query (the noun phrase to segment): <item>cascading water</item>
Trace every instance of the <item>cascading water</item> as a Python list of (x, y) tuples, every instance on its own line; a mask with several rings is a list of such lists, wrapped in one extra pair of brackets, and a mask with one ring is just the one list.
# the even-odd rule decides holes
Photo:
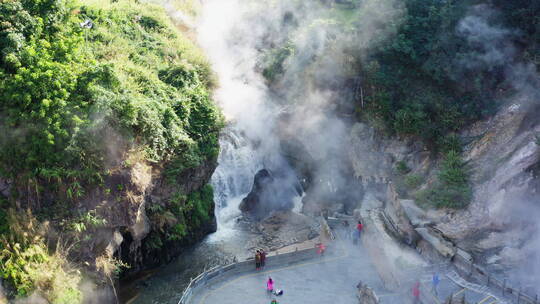
[(216, 206), (216, 217), (218, 225), (218, 230), (215, 234), (211, 235), (210, 240), (218, 240), (224, 237), (233, 230), (234, 221), (240, 214), (238, 207), (240, 202), (250, 190), (253, 182), (253, 177), (258, 170), (262, 168), (262, 161), (254, 146), (234, 125), (229, 125), (222, 133), (220, 140), (220, 147), (221, 149), (217, 167), (212, 177), (211, 183), (214, 189), (214, 199)]
[(235, 258), (246, 258), (247, 252), (241, 244), (245, 244), (245, 240), (250, 237), (250, 232), (236, 227), (236, 220), (240, 215), (238, 205), (250, 190), (253, 183), (253, 176), (263, 166), (262, 158), (254, 146), (233, 123), (223, 130), (220, 140), (220, 155), (218, 159), (219, 164), (212, 177), (211, 183), (214, 189), (214, 198), (216, 206), (215, 212), (218, 226), (218, 231), (210, 235), (198, 244), (187, 250), (172, 263), (151, 278), (146, 281), (148, 285), (142, 289), (135, 303), (165, 303), (176, 304), (181, 295), (184, 288), (189, 284), (190, 278), (194, 277), (206, 269), (215, 265), (229, 262)]

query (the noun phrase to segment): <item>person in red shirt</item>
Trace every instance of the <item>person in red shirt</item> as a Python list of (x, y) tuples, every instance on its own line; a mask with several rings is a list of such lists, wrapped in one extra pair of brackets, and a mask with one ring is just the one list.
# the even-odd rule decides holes
[(326, 247), (323, 243), (319, 243), (316, 245), (318, 249), (317, 248), (317, 253), (321, 255), (319, 256), (323, 256), (326, 249)]
[(362, 225), (361, 221), (358, 221), (357, 227), (359, 239), (361, 237), (361, 233), (363, 229), (363, 223)]

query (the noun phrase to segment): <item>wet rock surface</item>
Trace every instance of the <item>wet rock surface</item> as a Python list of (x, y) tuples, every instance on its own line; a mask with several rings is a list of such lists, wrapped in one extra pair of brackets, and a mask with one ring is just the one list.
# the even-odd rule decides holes
[(271, 251), (297, 243), (300, 243), (318, 237), (321, 229), (319, 222), (312, 218), (298, 213), (288, 211), (286, 212), (276, 212), (262, 221), (257, 223), (252, 223), (251, 228), (252, 232), (258, 236), (248, 241), (248, 250), (264, 249), (267, 251)]

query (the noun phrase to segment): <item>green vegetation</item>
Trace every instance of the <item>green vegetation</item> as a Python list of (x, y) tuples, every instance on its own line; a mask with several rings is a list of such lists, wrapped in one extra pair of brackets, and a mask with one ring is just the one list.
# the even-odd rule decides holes
[(16, 216), (14, 210), (11, 210), (8, 217), (10, 231), (0, 236), (0, 273), (7, 284), (15, 290), (18, 296), (25, 296), (34, 291), (51, 303), (56, 304), (62, 304), (81, 303), (82, 295), (78, 288), (81, 277), (79, 272), (66, 262), (68, 252), (58, 244), (52, 254), (46, 244), (44, 237), (47, 227), (39, 223), (29, 212)]
[(105, 226), (107, 222), (106, 220), (98, 217), (95, 211), (91, 211), (82, 215), (76, 219), (71, 221), (71, 230), (77, 233), (81, 233), (86, 231), (88, 229), (94, 229)]
[(540, 10), (540, 2), (536, 1), (518, 0), (511, 1), (499, 0), (494, 0), (493, 3), (500, 9), (502, 13), (500, 16), (505, 22), (505, 24), (512, 28), (519, 29), (521, 37), (524, 39), (523, 50), (523, 55), (524, 59), (535, 64), (538, 68), (540, 65), (540, 20), (539, 16)]
[(393, 179), (395, 183), (396, 190), (400, 195), (405, 197), (409, 197), (412, 192), (416, 189), (421, 186), (424, 181), (424, 176), (411, 172), (411, 169), (407, 165), (405, 161), (397, 161), (395, 167), (395, 172), (393, 175)]
[[(10, 197), (0, 197), (0, 272), (11, 295), (24, 296), (36, 291), (51, 303), (81, 303), (82, 296), (78, 289), (81, 265), (71, 265), (66, 261), (79, 253), (69, 253), (59, 245), (52, 244), (40, 221), (49, 223), (54, 229), (54, 239), (65, 237), (72, 250), (80, 250), (89, 240), (90, 234), (108, 223), (94, 210), (78, 214), (76, 207), (98, 188), (110, 199), (121, 200), (129, 189), (124, 183), (111, 183), (112, 172), (127, 169), (137, 163), (153, 163), (164, 169), (169, 181), (174, 182), (183, 172), (216, 160), (219, 152), (218, 135), (224, 121), (210, 97), (215, 81), (209, 65), (199, 49), (177, 29), (160, 6), (128, 0), (2, 0), (0, 6), (0, 176), (13, 182)], [(199, 192), (190, 194), (160, 212), (165, 214), (165, 224), (175, 220), (174, 225), (163, 230), (171, 239), (180, 240), (210, 218), (213, 209), (212, 190), (206, 187)], [(104, 255), (91, 262), (93, 267), (112, 281), (123, 263)], [(35, 215), (15, 216), (7, 212), (15, 207), (32, 209)], [(175, 4), (189, 9), (188, 14), (194, 14), (196, 1), (181, 0)], [(87, 19), (92, 21), (92, 27), (82, 26)]]
[(423, 0), (406, 0), (405, 4), (408, 12), (394, 37), (374, 49), (362, 72), (365, 76), (366, 98), (366, 108), (360, 111), (382, 120), (388, 132), (421, 137), (427, 144), (436, 144), (437, 139), (444, 136), (449, 132), (457, 131), (468, 122), (474, 121), (495, 108), (490, 96), (485, 96), (486, 92), (492, 92), (492, 83), (484, 78), (483, 73), (471, 74), (469, 81), (478, 85), (469, 88), (459, 85), (464, 79), (458, 75), (464, 72), (461, 65), (455, 63), (456, 58), (469, 50), (463, 38), (458, 36), (455, 30), (457, 23), (464, 15), (466, 5), (460, 3)]
[(405, 161), (397, 161), (396, 164), (395, 168), (398, 173), (402, 175), (404, 175), (410, 172), (411, 169), (408, 167)]
[(418, 192), (416, 196), (417, 200), (424, 206), (433, 206), (439, 208), (452, 208), (457, 209), (466, 207), (472, 199), (472, 191), (469, 178), (469, 171), (466, 162), (464, 162), (458, 152), (452, 150), (445, 153), (438, 176), (438, 180), (431, 188)]
[(419, 187), (422, 184), (423, 180), (422, 176), (415, 174), (411, 174), (406, 176), (405, 175), (404, 181), (405, 185), (410, 189), (415, 189)]
[[(42, 187), (54, 188), (70, 201), (83, 197), (86, 185), (102, 183), (108, 145), (116, 145), (126, 153), (133, 145), (142, 147), (147, 160), (169, 162), (180, 171), (200, 164), (202, 160), (216, 158), (218, 151), (217, 134), (222, 124), (220, 115), (210, 98), (209, 90), (213, 83), (213, 77), (206, 61), (193, 45), (177, 31), (160, 8), (149, 5), (136, 4), (131, 1), (121, 1), (111, 4), (106, 1), (85, 1), (83, 5), (68, 5), (65, 1), (49, 0), (11, 0), (0, 3), (0, 14), (7, 17), (0, 27), (1, 50), (0, 71), (0, 114), (3, 118), (0, 154), (0, 174), (23, 184), (31, 180), (35, 181), (37, 192)], [(79, 24), (87, 19), (92, 20), (92, 29), (83, 29)]]
[(8, 209), (9, 205), (8, 201), (4, 197), (0, 195), (0, 236), (5, 234), (9, 232), (8, 215)]
[[(313, 23), (329, 25), (322, 29), (329, 32), (326, 43), (331, 51), (322, 54), (320, 58), (308, 58), (305, 62), (323, 61), (325, 56), (333, 56), (334, 63), (340, 65), (339, 70), (353, 69), (347, 77), (360, 79), (363, 90), (362, 98), (357, 96), (359, 118), (377, 127), (389, 135), (411, 136), (420, 139), (432, 150), (446, 150), (439, 139), (458, 131), (467, 125), (497, 111), (499, 96), (510, 93), (504, 82), (504, 67), (497, 64), (470, 64), (483, 55), (482, 46), (471, 43), (457, 30), (459, 22), (471, 11), (471, 6), (479, 3), (469, 1), (405, 0), (397, 3), (393, 1), (374, 1), (364, 5), (355, 0), (343, 5), (329, 0), (323, 14), (324, 20), (317, 19)], [(519, 48), (524, 51), (518, 54), (529, 62), (540, 63), (540, 17), (540, 3), (532, 4), (526, 1), (511, 1), (497, 0), (492, 2), (498, 11), (492, 18), (487, 17), (489, 24), (496, 28), (510, 28), (509, 33), (519, 33)], [(302, 54), (294, 58), (295, 53), (281, 51), (291, 42), (282, 42), (265, 55), (274, 59), (266, 60), (264, 75), (269, 81), (274, 81), (287, 67), (284, 62), (297, 60), (296, 64), (303, 60)], [(289, 30), (289, 41), (305, 34)], [(373, 19), (382, 21), (375, 24), (368, 23)]]
[(194, 192), (187, 196), (183, 196), (178, 200), (171, 201), (170, 209), (177, 222), (173, 225), (171, 230), (166, 232), (166, 236), (167, 240), (179, 240), (191, 233), (193, 233), (203, 224), (209, 221), (214, 209), (213, 190), (210, 185), (205, 185), (200, 191)]
[[(406, 0), (407, 14), (396, 35), (373, 50), (369, 60), (363, 64), (362, 73), (364, 77), (367, 96), (366, 108), (360, 110), (362, 114), (376, 117), (384, 122), (388, 131), (399, 134), (412, 135), (421, 138), (427, 143), (437, 148), (438, 139), (449, 133), (460, 130), (463, 126), (494, 112), (497, 107), (496, 97), (504, 80), (497, 71), (498, 65), (474, 65), (466, 64), (467, 60), (473, 61), (482, 51), (467, 42), (456, 29), (459, 22), (466, 14), (473, 3), (469, 1)], [(496, 27), (509, 27), (523, 31), (524, 46), (527, 51), (523, 55), (526, 60), (536, 56), (540, 42), (539, 30), (540, 20), (536, 17), (540, 11), (540, 5), (518, 1), (510, 3), (506, 1), (494, 1), (495, 7), (499, 8), (500, 17), (490, 19), (489, 22)], [(538, 63), (538, 57), (532, 61)]]
[(289, 41), (283, 46), (279, 48), (273, 50), (266, 55), (266, 63), (264, 64), (265, 68), (263, 70), (262, 74), (267, 80), (271, 82), (276, 80), (280, 76), (284, 73), (284, 64), (286, 59), (293, 55), (295, 51), (293, 43)]
[(153, 231), (149, 237), (146, 245), (152, 249), (160, 249), (166, 241), (178, 241), (196, 233), (203, 224), (207, 223), (211, 218), (214, 211), (213, 189), (210, 185), (206, 185), (199, 191), (194, 192), (186, 196), (178, 192), (171, 200), (166, 208), (160, 205), (152, 205), (149, 209), (149, 216), (154, 226)]

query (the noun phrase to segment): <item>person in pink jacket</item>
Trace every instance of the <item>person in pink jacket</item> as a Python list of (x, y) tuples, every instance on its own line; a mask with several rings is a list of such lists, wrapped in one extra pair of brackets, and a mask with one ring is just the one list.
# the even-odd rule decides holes
[(272, 292), (274, 288), (274, 283), (271, 277), (270, 276), (267, 282), (267, 291)]

